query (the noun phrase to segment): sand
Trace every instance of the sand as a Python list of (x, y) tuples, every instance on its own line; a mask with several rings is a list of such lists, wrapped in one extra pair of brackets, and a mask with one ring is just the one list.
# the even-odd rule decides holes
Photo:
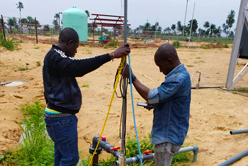
[[(218, 88), (205, 88), (201, 89), (192, 89), (192, 95), (190, 119), (190, 125), (187, 137), (183, 146), (188, 146), (195, 145), (199, 147), (199, 152), (197, 162), (189, 164), (195, 166), (207, 166), (218, 165), (231, 157), (240, 153), (247, 149), (247, 138), (248, 134), (230, 135), (230, 130), (238, 130), (247, 129), (248, 123), (248, 107), (247, 98), (248, 97)], [(0, 82), (22, 81), (26, 83), (22, 85), (9, 87), (4, 86), (0, 86), (0, 122), (1, 126), (0, 139), (0, 155), (5, 150), (18, 147), (18, 142), (22, 132), (18, 124), (23, 118), (20, 110), (21, 106), (27, 102), (32, 102), (39, 101), (44, 104), (42, 76), (42, 66), (44, 56), (51, 46), (48, 44), (40, 44), (36, 45), (30, 42), (20, 44), (20, 50), (11, 52), (0, 47)], [(116, 70), (120, 62), (119, 58), (104, 65), (99, 69), (82, 77), (77, 78), (83, 97), (81, 111), (77, 114), (78, 120), (78, 128), (79, 150), (82, 151), (81, 158), (86, 158), (91, 141), (94, 136), (100, 133), (105, 120), (113, 89), (113, 83)], [(187, 68), (191, 76), (193, 86), (197, 85), (198, 75), (196, 71), (201, 71), (201, 79), (200, 86), (219, 86), (223, 87), (225, 85), (231, 52), (231, 48), (204, 49), (198, 48), (179, 48), (177, 50), (180, 58)], [(160, 73), (158, 67), (154, 64), (153, 55), (157, 48), (132, 48), (131, 57), (133, 71), (138, 79), (150, 88), (156, 88), (164, 79), (164, 75)], [(115, 97), (106, 126), (105, 130), (103, 135), (107, 137), (107, 141), (114, 145), (118, 146), (119, 142), (119, 128), (121, 113), (122, 99)], [(135, 106), (136, 121), (140, 140), (148, 136), (151, 130), (152, 124), (153, 113), (140, 107)], [(111, 52), (114, 48), (109, 48), (105, 49), (101, 47), (79, 46), (76, 58), (85, 58), (104, 53)], [(127, 131), (126, 135), (134, 138), (135, 134), (131, 106), (130, 90), (128, 87), (127, 127)], [(248, 83), (248, 74), (240, 81), (236, 87), (247, 87)], [(248, 157), (245, 157), (234, 163), (235, 166), (246, 165), (248, 162)], [(235, 75), (247, 62), (247, 60), (240, 60), (236, 68)], [(145, 102), (134, 89), (134, 102)], [(30, 70), (19, 71), (17, 67), (26, 67)], [(90, 85), (84, 88), (83, 85)], [(41, 66), (37, 66), (39, 62)]]

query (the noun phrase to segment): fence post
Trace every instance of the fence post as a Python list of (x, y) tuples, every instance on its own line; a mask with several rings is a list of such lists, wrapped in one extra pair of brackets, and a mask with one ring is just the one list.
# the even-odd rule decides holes
[(4, 22), (2, 14), (1, 16), (2, 26), (4, 39), (6, 41), (5, 31), (4, 26)]
[(35, 26), (36, 38), (36, 44), (38, 44), (38, 40), (37, 29), (37, 25), (36, 16), (35, 19)]

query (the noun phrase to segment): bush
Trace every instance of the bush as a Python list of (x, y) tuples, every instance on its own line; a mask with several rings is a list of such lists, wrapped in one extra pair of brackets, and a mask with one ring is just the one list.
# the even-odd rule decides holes
[(9, 50), (11, 51), (15, 51), (13, 50), (17, 49), (18, 46), (16, 42), (15, 44), (14, 38), (11, 39), (7, 38), (5, 42), (4, 38), (2, 34), (0, 34), (0, 46), (4, 47)]
[(181, 46), (181, 45), (179, 41), (175, 41), (171, 44), (176, 48), (182, 47)]
[(117, 46), (118, 44), (118, 40), (116, 39), (108, 43), (108, 46)]

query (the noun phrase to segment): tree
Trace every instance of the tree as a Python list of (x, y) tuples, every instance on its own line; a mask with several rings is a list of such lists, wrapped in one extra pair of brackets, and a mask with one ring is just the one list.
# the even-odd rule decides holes
[(175, 33), (176, 25), (174, 24), (172, 24), (171, 28), (173, 31), (175, 35)]
[(20, 14), (20, 20), (21, 18), (21, 9), (24, 9), (24, 7), (23, 3), (19, 1), (17, 5), (16, 3), (18, 10), (19, 8)]
[(12, 33), (12, 27), (17, 25), (17, 21), (15, 17), (11, 18), (10, 17), (7, 21), (8, 24), (10, 28), (10, 33)]
[(210, 27), (210, 36), (214, 35), (213, 34), (213, 32), (216, 28), (216, 25), (215, 24), (211, 24)]
[(206, 21), (203, 26), (204, 26), (205, 29), (207, 29), (211, 26), (210, 25), (209, 21)]
[[(193, 19), (192, 27), (192, 32), (195, 33), (196, 33), (198, 27), (198, 23), (196, 19)], [(191, 22), (192, 20), (190, 20), (188, 25), (189, 31), (191, 27)]]
[(228, 25), (224, 23), (222, 25), (223, 31), (226, 35), (227, 38), (228, 32)]
[(58, 21), (57, 20), (53, 20), (53, 24), (56, 30), (60, 30), (59, 29)]
[(231, 10), (227, 17), (226, 22), (227, 25), (229, 30), (228, 31), (228, 35), (229, 33), (230, 32), (233, 25), (235, 21), (234, 16), (235, 18), (235, 14), (234, 10)]
[(177, 24), (177, 30), (178, 32), (182, 32), (183, 30), (183, 26), (181, 25), (181, 21), (178, 21)]
[(85, 14), (86, 13), (89, 18), (90, 16), (90, 14), (88, 10), (85, 10)]
[(199, 36), (202, 36), (206, 34), (204, 33), (206, 33), (204, 29), (199, 28), (198, 30), (199, 34)]
[(164, 29), (164, 32), (170, 33), (171, 30), (170, 27), (168, 27)]
[(146, 24), (145, 22), (144, 29), (145, 30), (147, 31), (150, 30), (151, 26), (151, 24), (147, 22)]

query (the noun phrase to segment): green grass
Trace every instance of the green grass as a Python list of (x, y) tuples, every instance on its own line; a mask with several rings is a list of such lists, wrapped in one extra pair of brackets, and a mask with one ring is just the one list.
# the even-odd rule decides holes
[(90, 86), (87, 84), (83, 84), (82, 87), (84, 87), (88, 88)]
[[(127, 137), (126, 146), (126, 158), (137, 156), (139, 153), (136, 138), (133, 138)], [(185, 153), (180, 153), (175, 155), (174, 157), (171, 165), (174, 166), (178, 165), (179, 164), (188, 162), (191, 160), (189, 159), (191, 156), (191, 152), (183, 152)], [(148, 137), (142, 140), (140, 140), (140, 145), (141, 153), (147, 150), (152, 150), (153, 154), (154, 152), (154, 147), (151, 143), (150, 145), (150, 137), (151, 139), (150, 133)], [(116, 160), (116, 158), (112, 156), (109, 159), (105, 160), (99, 160), (99, 166), (106, 166), (113, 165)], [(152, 160), (147, 160), (143, 162), (143, 165), (146, 166), (152, 166), (154, 165), (154, 161)], [(88, 158), (83, 160), (82, 161), (82, 166), (88, 165), (91, 155), (88, 155)], [(137, 163), (132, 163), (134, 164), (129, 164), (129, 166), (138, 166), (141, 164)]]
[(24, 71), (30, 69), (27, 67), (17, 67), (19, 71)]
[(14, 38), (9, 39), (11, 38), (6, 38), (6, 41), (5, 41), (3, 36), (0, 32), (0, 46), (4, 47), (9, 50), (11, 51), (15, 51), (13, 50), (18, 49), (18, 45), (14, 40)]
[(181, 46), (181, 45), (179, 41), (175, 41), (171, 44), (176, 48), (182, 47)]
[[(44, 110), (44, 106), (37, 102), (34, 103), (27, 103), (23, 105), (20, 109), (24, 116), (23, 122), (20, 126), (25, 136), (20, 144), (20, 148), (13, 151), (6, 151), (0, 155), (0, 164), (7, 165), (34, 166), (52, 166), (54, 163), (53, 159), (54, 155), (54, 150), (52, 141), (46, 133), (46, 125), (43, 118)], [(127, 137), (126, 146), (126, 157), (133, 157), (139, 155), (136, 139)], [(175, 166), (179, 164), (189, 162), (191, 156), (191, 152), (183, 152), (175, 155), (172, 162), (172, 166)], [(154, 145), (150, 144), (150, 140), (151, 136), (149, 135), (147, 138), (140, 140), (140, 144), (141, 152), (148, 150), (152, 150), (154, 153)], [(109, 154), (107, 154), (111, 156), (106, 159), (100, 159), (98, 166), (108, 166), (113, 165), (116, 160), (116, 158)], [(87, 158), (82, 160), (77, 166), (85, 166), (89, 163), (91, 155), (88, 155)], [(150, 166), (154, 165), (153, 160), (143, 161), (143, 166)], [(130, 164), (130, 166), (138, 166), (139, 163)]]
[(21, 129), (22, 129), (24, 134), (22, 142), (20, 144), (20, 148), (15, 150), (14, 152), (6, 151), (0, 158), (0, 163), (7, 165), (33, 166), (40, 165), (53, 166), (53, 160), (54, 152), (53, 143), (46, 133), (46, 125), (43, 117), (44, 111), (44, 107), (38, 102), (34, 103), (27, 103), (21, 107), (21, 112), (23, 112), (24, 117), (22, 125), (20, 124)]
[(41, 62), (39, 61), (37, 61), (36, 64), (37, 66), (41, 66)]

